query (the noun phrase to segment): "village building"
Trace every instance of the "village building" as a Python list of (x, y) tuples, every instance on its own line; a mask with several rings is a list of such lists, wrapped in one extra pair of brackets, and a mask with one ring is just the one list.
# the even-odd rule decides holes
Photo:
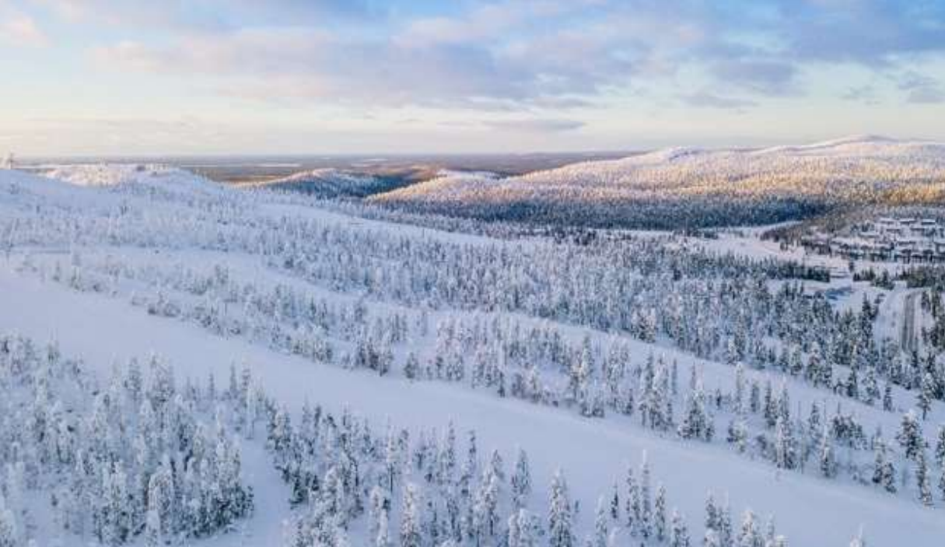
[(810, 252), (844, 257), (853, 260), (866, 260), (880, 262), (927, 263), (938, 263), (945, 262), (945, 222), (927, 218), (902, 218), (882, 217), (874, 221), (858, 226), (849, 236), (840, 237), (819, 233), (806, 236), (801, 239), (801, 245)]

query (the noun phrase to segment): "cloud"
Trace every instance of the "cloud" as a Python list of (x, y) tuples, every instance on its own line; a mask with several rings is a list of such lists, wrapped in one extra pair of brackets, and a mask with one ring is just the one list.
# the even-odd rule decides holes
[(899, 89), (906, 92), (906, 98), (907, 102), (915, 104), (929, 104), (945, 102), (945, 91), (939, 81), (926, 75), (913, 71), (907, 71), (898, 77), (898, 85)]
[[(95, 48), (94, 57), (106, 66), (192, 78), (195, 84), (227, 94), (267, 100), (381, 106), (465, 107), (496, 110), (553, 110), (556, 104), (590, 105), (612, 90), (627, 90), (642, 81), (664, 87), (694, 106), (743, 109), (769, 97), (805, 94), (804, 70), (811, 65), (857, 64), (871, 71), (896, 69), (904, 57), (945, 56), (945, 3), (938, 0), (760, 0), (756, 3), (637, 0), (497, 0), (481, 3), (439, 3), (421, 8), (399, 2), (324, 0), (204, 0), (197, 9), (193, 3), (98, 0), (36, 0), (72, 16), (163, 25), (161, 39), (143, 38), (130, 31), (126, 39)], [(677, 77), (693, 69), (706, 76), (702, 93), (681, 89)], [(909, 90), (909, 100), (932, 100), (937, 96), (934, 88)]]
[(682, 101), (690, 106), (712, 108), (740, 110), (751, 107), (756, 106), (757, 102), (747, 99), (722, 96), (704, 90), (691, 94), (685, 94), (678, 96)]
[(587, 125), (581, 121), (566, 119), (517, 119), (515, 120), (495, 120), (483, 122), (483, 125), (492, 129), (526, 133), (554, 133), (577, 130)]
[(739, 59), (714, 62), (712, 66), (712, 71), (719, 80), (768, 96), (778, 96), (790, 94), (796, 91), (795, 80), (796, 69), (792, 64), (780, 61), (763, 60)]
[(926, 104), (945, 103), (945, 92), (939, 87), (928, 87), (924, 88), (919, 88), (911, 90), (907, 96), (907, 102), (915, 104)]
[(76, 23), (100, 22), (115, 26), (128, 25), (143, 25), (174, 30), (200, 29), (207, 30), (236, 29), (245, 25), (248, 20), (260, 24), (284, 24), (293, 25), (322, 22), (327, 18), (366, 18), (374, 15), (376, 11), (368, 0), (204, 0), (197, 2), (168, 0), (30, 0), (32, 4), (46, 8), (68, 21)]
[(874, 86), (870, 85), (864, 85), (849, 88), (843, 93), (842, 93), (840, 97), (845, 100), (862, 102), (868, 104), (878, 104), (877, 92)]
[(782, 16), (777, 21), (778, 27), (772, 30), (787, 44), (787, 50), (798, 59), (851, 62), (872, 66), (894, 62), (896, 56), (929, 53), (942, 53), (945, 48), (943, 37), (945, 26), (945, 2), (937, 0), (775, 0)]
[(49, 38), (39, 27), (32, 17), (15, 9), (5, 7), (0, 3), (0, 42), (15, 47), (47, 47), (50, 43)]

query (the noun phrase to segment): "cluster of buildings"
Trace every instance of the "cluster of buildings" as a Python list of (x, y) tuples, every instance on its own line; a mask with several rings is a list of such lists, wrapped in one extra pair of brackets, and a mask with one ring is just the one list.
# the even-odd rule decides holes
[(945, 224), (934, 219), (902, 218), (883, 217), (859, 226), (852, 235), (845, 237), (817, 234), (808, 235), (801, 239), (801, 245), (809, 251), (848, 258), (881, 262), (928, 263), (936, 262), (945, 263)]

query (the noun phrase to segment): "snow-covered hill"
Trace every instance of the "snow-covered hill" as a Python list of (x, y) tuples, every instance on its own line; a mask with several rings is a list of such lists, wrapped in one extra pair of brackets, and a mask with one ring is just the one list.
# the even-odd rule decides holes
[(323, 168), (298, 173), (285, 177), (260, 183), (252, 183), (253, 185), (275, 190), (282, 190), (305, 193), (316, 197), (325, 198), (356, 197), (360, 198), (389, 190), (398, 186), (399, 182), (393, 178), (352, 172), (331, 168)]
[(663, 227), (722, 225), (775, 222), (818, 212), (839, 204), (864, 203), (945, 203), (945, 144), (896, 141), (879, 137), (858, 137), (800, 146), (786, 146), (756, 150), (667, 149), (617, 160), (586, 162), (499, 180), (489, 178), (446, 176), (374, 197), (378, 203), (426, 211), (478, 217), (523, 220), (560, 221), (600, 226)]
[(815, 288), (800, 286), (801, 265), (703, 252), (668, 236), (571, 244), (538, 237), (508, 241), (363, 218), (353, 204), (344, 213), (306, 195), (218, 185), (186, 173), (101, 167), (86, 175), (65, 167), (53, 178), (0, 170), (0, 515), (0, 535), (14, 529), (9, 545), (161, 542), (162, 538), (188, 545), (399, 545), (415, 547), (594, 544), (671, 545), (746, 545), (845, 546), (861, 527), (872, 546), (937, 547), (944, 532), (945, 461), (945, 362), (925, 350), (914, 360), (884, 337), (872, 304), (837, 306)]

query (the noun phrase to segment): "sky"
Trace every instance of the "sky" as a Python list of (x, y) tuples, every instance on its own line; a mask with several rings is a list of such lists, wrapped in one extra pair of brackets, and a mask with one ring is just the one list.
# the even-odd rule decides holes
[(469, 153), (648, 149), (666, 146), (753, 146), (805, 142), (862, 134), (945, 141), (945, 0), (38, 0), (0, 0), (0, 154), (58, 155)]

